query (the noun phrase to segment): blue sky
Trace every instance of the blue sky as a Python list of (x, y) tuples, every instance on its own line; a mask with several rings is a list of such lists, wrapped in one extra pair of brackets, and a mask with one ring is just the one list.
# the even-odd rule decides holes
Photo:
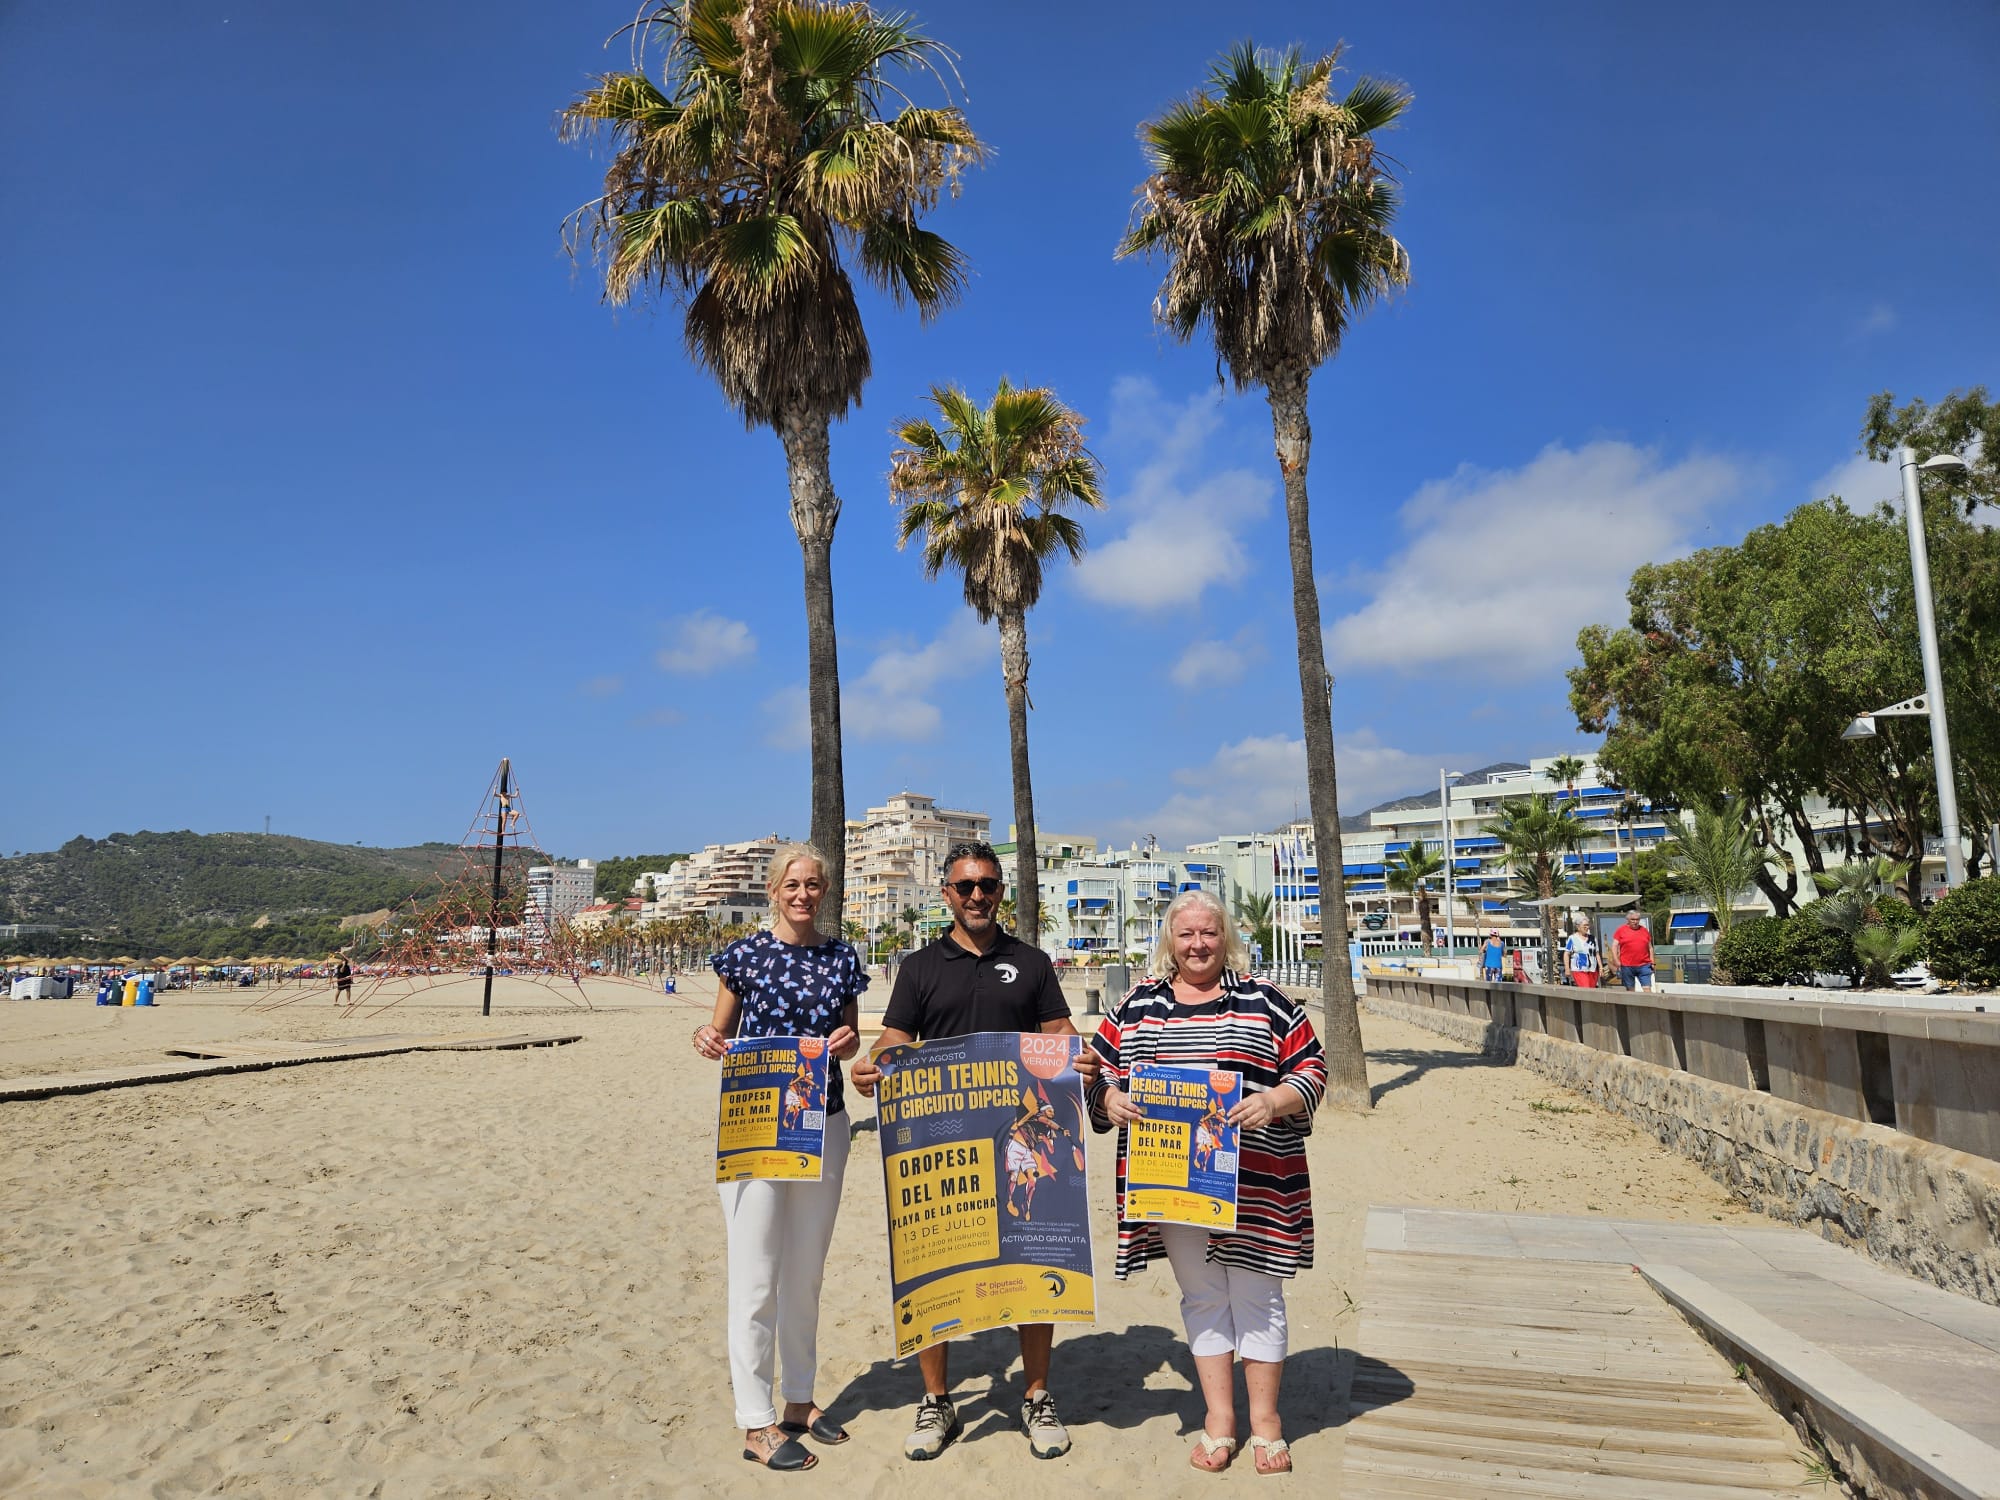
[[(1049, 384), (1088, 418), (1110, 494), (1085, 567), (1054, 574), (1030, 625), (1036, 794), (1044, 828), (1171, 843), (1278, 821), (1305, 807), (1289, 585), (1267, 407), (1218, 389), (1211, 352), (1172, 344), (1150, 322), (1157, 268), (1110, 258), (1144, 169), (1135, 126), (1191, 87), (1232, 40), (1348, 47), (1348, 67), (1408, 82), (1416, 103), (1389, 145), (1402, 165), (1414, 288), (1358, 325), (1312, 387), (1312, 493), (1346, 808), (1434, 784), (1436, 770), (1578, 746), (1563, 678), (1581, 624), (1618, 620), (1631, 567), (1741, 533), (1832, 487), (1865, 501), (1894, 487), (1853, 460), (1864, 402), (1996, 381), (2000, 151), (2000, 13), (1981, 0), (1879, 5), (1104, 4), (1055, 8), (933, 0), (917, 16), (961, 55), (968, 115), (995, 154), (936, 219), (976, 268), (966, 301), (930, 325), (871, 302), (875, 372), (862, 408), (833, 431), (834, 474), (845, 505), (834, 556), (852, 813), (906, 786), (1010, 819), (995, 636), (893, 544), (888, 431), (936, 382)], [(776, 439), (746, 430), (683, 355), (673, 309), (610, 311), (559, 250), (560, 219), (596, 191), (603, 161), (555, 139), (552, 113), (623, 50), (602, 47), (630, 4), (112, 4), (0, 11), (5, 389), (0, 438), (10, 589), (0, 631), (9, 712), (0, 853), (134, 828), (261, 829), (380, 845), (460, 835), (499, 756), (513, 756), (544, 848), (600, 857), (807, 828), (802, 585)]]

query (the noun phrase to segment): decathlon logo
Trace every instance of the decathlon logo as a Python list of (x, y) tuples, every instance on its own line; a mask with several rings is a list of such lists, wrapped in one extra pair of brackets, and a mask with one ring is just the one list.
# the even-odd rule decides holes
[(1004, 984), (1012, 984), (1018, 976), (1018, 968), (1012, 964), (1003, 962), (995, 965), (995, 970)]

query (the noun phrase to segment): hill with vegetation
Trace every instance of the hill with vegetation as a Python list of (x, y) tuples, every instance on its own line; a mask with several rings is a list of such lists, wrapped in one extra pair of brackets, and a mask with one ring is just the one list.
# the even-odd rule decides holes
[(154, 958), (283, 956), (322, 957), (342, 942), (342, 919), (392, 908), (439, 887), (439, 870), (455, 866), (454, 846), (436, 843), (392, 850), (340, 845), (281, 835), (179, 832), (76, 837), (55, 851), (0, 858), (0, 922), (56, 925), (56, 933), (23, 935), (6, 943), (5, 952), (50, 956)]

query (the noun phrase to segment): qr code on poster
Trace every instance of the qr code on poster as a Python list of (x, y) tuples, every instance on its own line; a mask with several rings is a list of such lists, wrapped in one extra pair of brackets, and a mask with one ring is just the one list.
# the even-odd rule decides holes
[(1222, 1152), (1218, 1151), (1214, 1157), (1214, 1171), (1225, 1174), (1237, 1171), (1238, 1167), (1238, 1152)]
[(824, 1126), (824, 1111), (808, 1111), (803, 1113), (802, 1120), (802, 1128), (809, 1130), (822, 1130)]

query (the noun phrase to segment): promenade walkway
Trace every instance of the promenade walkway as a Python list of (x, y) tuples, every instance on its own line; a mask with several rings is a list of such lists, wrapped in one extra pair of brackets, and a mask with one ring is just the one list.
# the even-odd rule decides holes
[(1801, 1412), (1851, 1472), (1869, 1474), (1887, 1493), (2000, 1498), (2000, 1310), (1899, 1275), (1801, 1231), (1782, 1227), (1709, 1226), (1377, 1207), (1368, 1216), (1362, 1322), (1345, 1455), (1344, 1500), (1474, 1493), (1515, 1496), (1683, 1497), (1799, 1493), (1802, 1445), (1736, 1370), (1786, 1412)]

